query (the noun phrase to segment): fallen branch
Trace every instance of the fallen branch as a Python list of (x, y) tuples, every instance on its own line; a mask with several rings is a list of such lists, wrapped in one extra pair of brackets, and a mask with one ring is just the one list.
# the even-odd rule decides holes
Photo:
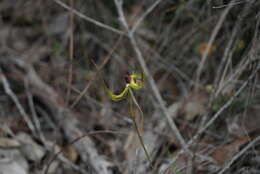
[[(76, 118), (77, 118), (76, 114), (71, 111), (65, 104), (62, 97), (57, 94), (51, 87), (42, 81), (35, 71), (33, 67), (22, 60), (22, 58), (6, 58), (1, 60), (5, 61), (4, 62), (6, 68), (7, 67), (8, 71), (13, 71), (14, 74), (16, 70), (16, 78), (20, 81), (24, 81), (26, 79), (30, 88), (32, 95), (39, 97), (49, 108), (54, 118), (61, 127), (68, 141), (73, 141), (79, 137), (86, 135), (78, 128), (79, 122)], [(109, 168), (112, 166), (111, 162), (105, 160), (103, 156), (98, 153), (96, 147), (94, 143), (90, 138), (86, 136), (75, 144), (75, 146), (82, 160), (90, 171), (92, 173), (96, 173), (109, 174), (111, 173)], [(2, 73), (1, 78), (5, 83), (5, 78)], [(10, 96), (14, 93), (7, 91)], [(19, 67), (19, 69), (14, 69), (14, 67)]]

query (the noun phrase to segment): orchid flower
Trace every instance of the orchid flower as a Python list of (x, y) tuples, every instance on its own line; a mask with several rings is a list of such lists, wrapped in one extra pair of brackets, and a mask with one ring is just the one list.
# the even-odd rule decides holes
[(123, 91), (119, 94), (115, 94), (110, 91), (106, 86), (105, 89), (109, 96), (111, 100), (115, 101), (119, 101), (123, 99), (128, 95), (131, 90), (132, 89), (136, 90), (140, 90), (140, 89), (144, 88), (144, 75), (142, 74), (134, 73), (129, 75), (125, 78), (126, 84), (126, 85)]
[[(105, 89), (109, 96), (111, 100), (115, 101), (119, 101), (125, 98), (128, 94), (130, 95), (128, 99), (129, 99), (129, 107), (133, 122), (139, 139), (144, 151), (147, 158), (152, 168), (153, 168), (152, 162), (148, 152), (143, 141), (141, 134), (142, 130), (140, 130), (142, 122), (143, 122), (143, 113), (134, 95), (133, 90), (139, 90), (143, 88), (144, 88), (144, 75), (142, 74), (134, 73), (127, 76), (126, 75), (125, 82), (126, 80), (126, 85), (123, 91), (119, 94), (115, 94), (110, 91), (106, 86)], [(141, 115), (141, 119), (140, 123), (137, 123), (136, 119), (136, 115), (133, 109), (133, 102), (135, 105), (139, 110)]]

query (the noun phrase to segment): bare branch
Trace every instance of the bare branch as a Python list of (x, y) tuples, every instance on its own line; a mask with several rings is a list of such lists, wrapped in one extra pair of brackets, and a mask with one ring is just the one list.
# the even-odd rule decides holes
[(28, 127), (35, 136), (36, 131), (35, 133), (35, 128), (27, 113), (25, 111), (23, 107), (19, 101), (17, 97), (13, 91), (12, 90), (8, 81), (1, 68), (0, 69), (0, 78), (2, 82), (4, 89), (7, 95), (9, 95), (9, 96), (13, 101), (18, 109), (21, 115), (26, 123)]
[(133, 33), (134, 33), (139, 26), (146, 17), (147, 16), (153, 11), (162, 0), (156, 0), (158, 1), (154, 2), (154, 4), (149, 7), (144, 13), (134, 24), (130, 32)]
[(192, 139), (190, 139), (186, 146), (186, 147), (179, 151), (171, 161), (169, 167), (173, 164), (175, 163), (175, 162), (181, 154), (185, 152), (185, 148), (187, 148), (191, 146), (199, 137), (199, 136), (207, 130), (216, 120), (220, 115), (221, 114), (232, 104), (235, 99), (245, 88), (248, 85), (249, 81), (253, 79), (257, 73), (260, 68), (259, 66), (258, 69), (255, 70), (248, 79), (248, 80), (243, 83), (242, 85), (237, 91), (234, 95), (234, 96), (229, 99), (219, 110), (219, 111), (214, 114), (210, 120), (206, 123), (204, 127), (203, 127), (194, 135)]
[[(205, 52), (202, 57), (202, 59), (197, 70), (196, 82), (197, 86), (196, 84), (196, 90), (197, 88), (200, 80), (200, 76), (202, 71), (202, 67), (203, 68), (207, 58), (211, 47), (212, 47), (213, 43), (214, 42), (219, 31), (229, 11), (231, 10), (232, 6), (233, 5), (230, 5), (229, 5), (222, 14), (212, 33), (207, 46)], [(230, 2), (230, 4), (233, 2), (234, 1)]]
[[(72, 12), (73, 13), (79, 17), (83, 19), (100, 27), (108, 30), (118, 34), (124, 35), (124, 32), (121, 31), (112, 27), (102, 23), (89, 17), (74, 9), (71, 10)], [(56, 3), (59, 4), (59, 5), (67, 10), (68, 10), (72, 9), (67, 5), (59, 0), (52, 0)]]
[(260, 136), (259, 136), (256, 138), (245, 147), (230, 160), (223, 168), (219, 173), (218, 171), (218, 174), (222, 174), (228, 169), (229, 169), (232, 164), (240, 157), (250, 148), (254, 145), (260, 140)]
[(151, 87), (153, 93), (158, 102), (159, 106), (163, 112), (163, 114), (166, 118), (167, 122), (168, 122), (170, 127), (174, 134), (177, 138), (182, 146), (185, 147), (186, 144), (184, 139), (180, 133), (176, 125), (173, 121), (171, 117), (167, 111), (167, 109), (163, 100), (161, 96), (154, 80), (146, 64), (142, 54), (138, 46), (134, 37), (133, 33), (130, 32), (128, 25), (126, 21), (122, 7), (122, 1), (116, 0), (115, 1), (115, 2), (118, 12), (120, 19), (123, 25), (128, 32), (128, 36), (132, 45), (137, 56), (137, 59), (143, 70), (143, 71), (147, 77), (147, 79)]

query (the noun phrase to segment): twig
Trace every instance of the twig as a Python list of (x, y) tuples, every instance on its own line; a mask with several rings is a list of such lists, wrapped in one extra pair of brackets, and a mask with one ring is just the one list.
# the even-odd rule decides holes
[[(203, 68), (207, 58), (211, 47), (212, 47), (213, 43), (214, 42), (219, 31), (228, 13), (232, 7), (232, 5), (229, 5), (222, 14), (212, 33), (208, 43), (205, 51), (202, 57), (202, 59), (197, 70), (196, 77), (196, 90), (198, 89), (198, 85), (200, 82), (200, 76), (202, 71), (202, 67)], [(233, 1), (230, 2), (230, 3), (231, 4)]]
[[(105, 130), (99, 130), (97, 131), (92, 131), (82, 135), (76, 138), (69, 143), (67, 144), (70, 145), (75, 144), (77, 142), (81, 140), (86, 137), (93, 135), (100, 134), (129, 134), (127, 133), (117, 131)], [(65, 148), (62, 148), (61, 150), (56, 153), (55, 154), (52, 158), (47, 165), (46, 170), (45, 168), (44, 174), (48, 174), (49, 169), (51, 164), (60, 156), (63, 151), (64, 153)]]
[(26, 79), (25, 84), (25, 90), (28, 98), (28, 102), (30, 110), (32, 115), (32, 119), (34, 124), (35, 129), (41, 140), (43, 143), (45, 140), (45, 138), (43, 133), (41, 129), (40, 122), (37, 115), (35, 107), (33, 100), (33, 96), (29, 89), (28, 79), (27, 81)]
[(9, 95), (9, 96), (13, 101), (18, 109), (18, 110), (26, 123), (28, 127), (34, 135), (36, 135), (35, 128), (27, 113), (25, 111), (18, 99), (17, 97), (10, 87), (10, 85), (1, 68), (0, 69), (0, 78), (2, 82), (4, 89), (7, 95)]
[[(230, 66), (232, 55), (233, 57), (235, 47), (232, 48), (232, 45), (234, 45), (236, 34), (239, 30), (241, 28), (241, 24), (247, 13), (250, 7), (248, 4), (239, 15), (240, 20), (237, 22), (236, 23), (233, 29), (232, 33), (230, 37), (230, 40), (226, 47), (225, 51), (223, 55), (223, 58), (219, 66), (215, 80), (215, 87), (216, 91), (214, 95), (215, 96), (219, 96), (217, 95), (221, 92), (226, 92), (222, 90), (229, 84), (230, 80), (233, 80), (238, 79), (243, 71), (252, 60), (251, 59), (246, 57), (243, 62), (243, 59), (238, 66), (237, 71), (232, 74), (229, 75), (229, 77), (226, 75)], [(258, 33), (258, 32), (259, 31), (255, 30), (255, 34)], [(256, 30), (258, 27), (258, 25), (256, 23)], [(255, 39), (254, 39), (252, 43), (254, 43)], [(218, 82), (218, 86), (216, 85)], [(221, 78), (220, 76), (221, 74)]]
[[(231, 3), (230, 5), (233, 6), (245, 3), (248, 1), (251, 1), (249, 0), (239, 0), (241, 1), (236, 1)], [(223, 4), (225, 5), (214, 6), (211, 8), (216, 9), (223, 8), (229, 6), (229, 4)]]
[(74, 15), (72, 11), (74, 7), (74, 0), (70, 0), (70, 7), (71, 5), (70, 12), (70, 33), (69, 50), (69, 62), (68, 79), (68, 84), (67, 93), (66, 102), (68, 105), (69, 101), (69, 100), (71, 93), (72, 80), (73, 68), (74, 46)]
[(245, 147), (230, 160), (224, 167), (219, 173), (218, 171), (218, 174), (222, 174), (228, 169), (229, 169), (232, 164), (240, 157), (250, 148), (255, 144), (256, 144), (256, 142), (260, 140), (260, 136), (259, 136), (256, 138)]
[[(108, 30), (121, 35), (124, 35), (124, 32), (121, 31), (105, 24), (104, 24), (89, 17), (74, 9), (73, 8), (72, 12), (79, 17), (83, 19), (100, 27)], [(52, 0), (56, 3), (62, 7), (68, 10), (70, 10), (70, 7), (64, 3), (59, 0)]]
[(134, 33), (139, 26), (146, 17), (147, 16), (152, 12), (150, 11), (153, 11), (162, 0), (158, 0), (154, 2), (144, 13), (134, 24), (130, 32), (130, 33)]
[(97, 69), (97, 71), (95, 75), (91, 78), (89, 82), (80, 94), (75, 100), (70, 107), (72, 108), (75, 107), (82, 97), (85, 95), (89, 88), (92, 84), (95, 81), (96, 77), (101, 69), (106, 65), (112, 56), (112, 54), (119, 45), (123, 37), (123, 35), (121, 35), (115, 44), (112, 48), (110, 52), (106, 57), (102, 63)]
[(149, 70), (147, 66), (140, 50), (139, 47), (138, 47), (135, 39), (133, 33), (129, 32), (130, 31), (123, 12), (122, 5), (122, 1), (116, 0), (114, 0), (116, 5), (119, 16), (122, 23), (125, 28), (128, 32), (128, 38), (130, 39), (130, 43), (131, 43), (137, 56), (137, 59), (143, 70), (143, 71), (147, 77), (147, 79), (151, 87), (153, 93), (158, 102), (159, 106), (163, 112), (164, 117), (165, 116), (168, 123), (174, 134), (177, 138), (182, 146), (186, 148), (186, 144), (184, 139), (180, 133), (176, 125), (167, 111), (167, 109), (161, 96), (153, 78), (151, 75)]
[(260, 68), (260, 67), (256, 70), (255, 70), (248, 79), (248, 80), (243, 83), (243, 84), (231, 98), (220, 108), (218, 112), (216, 112), (213, 116), (207, 123), (204, 127), (199, 130), (187, 144), (186, 147), (182, 148), (183, 149), (179, 151), (171, 161), (168, 168), (173, 164), (174, 164), (177, 159), (178, 159), (179, 155), (180, 155), (185, 152), (185, 148), (187, 148), (193, 144), (198, 138), (198, 137), (208, 129), (222, 113), (223, 112), (232, 104), (235, 99), (244, 89), (248, 84), (251, 79), (255, 76)]
[[(31, 65), (19, 58), (12, 58), (8, 57), (11, 64), (11, 67), (14, 63), (18, 67), (18, 71), (22, 72), (18, 76), (19, 80), (27, 79), (30, 86), (30, 91), (31, 89), (33, 95), (37, 96), (49, 109), (50, 114), (54, 117), (52, 118), (57, 121), (60, 125), (62, 130), (68, 141), (71, 141), (80, 136), (84, 134), (78, 126), (80, 122), (76, 119), (77, 117), (65, 104), (62, 97), (57, 94), (51, 87), (42, 81), (36, 73), (34, 69)], [(110, 174), (111, 162), (107, 161), (103, 156), (99, 154), (94, 143), (90, 138), (86, 137), (81, 141), (74, 145), (80, 153), (81, 160), (84, 161), (84, 164), (89, 166), (94, 173)], [(6, 68), (10, 68), (7, 64)]]
[[(236, 25), (233, 29), (232, 33), (230, 37), (230, 39), (225, 49), (222, 60), (219, 66), (217, 71), (215, 80), (214, 85), (216, 89), (222, 88), (221, 87), (227, 72), (229, 66), (231, 61), (230, 59), (231, 59), (233, 53), (232, 52), (232, 45), (234, 44), (235, 38), (236, 35), (238, 30), (239, 26), (240, 23), (236, 23)], [(217, 96), (218, 94), (218, 92), (214, 92), (216, 93), (213, 95)], [(220, 77), (221, 75), (222, 73), (222, 77)], [(219, 92), (221, 91), (219, 90), (218, 90)]]

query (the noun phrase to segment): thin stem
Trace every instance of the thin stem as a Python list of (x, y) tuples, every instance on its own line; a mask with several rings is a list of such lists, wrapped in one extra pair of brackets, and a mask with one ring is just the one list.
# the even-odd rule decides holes
[(129, 90), (130, 94), (130, 98), (131, 96), (129, 103), (130, 101), (130, 109), (131, 117), (134, 123), (135, 128), (140, 142), (143, 149), (145, 153), (146, 157), (149, 162), (151, 167), (153, 168), (152, 163), (152, 161), (146, 148), (144, 143), (139, 129), (135, 118), (135, 114), (133, 110), (132, 101), (136, 105), (139, 110), (141, 114), (141, 116), (143, 121), (143, 113), (139, 105), (136, 100), (131, 88)]
[(131, 98), (134, 103), (140, 112), (141, 116), (141, 119), (143, 123), (144, 117), (144, 116), (143, 112), (136, 99), (131, 88), (129, 88), (129, 92), (131, 96)]
[(74, 7), (74, 0), (70, 0), (70, 30), (69, 47), (69, 62), (68, 77), (67, 95), (66, 100), (66, 104), (69, 104), (69, 101), (71, 93), (71, 89), (73, 77), (73, 61), (74, 53), (73, 55), (74, 51), (74, 15), (72, 11)]

